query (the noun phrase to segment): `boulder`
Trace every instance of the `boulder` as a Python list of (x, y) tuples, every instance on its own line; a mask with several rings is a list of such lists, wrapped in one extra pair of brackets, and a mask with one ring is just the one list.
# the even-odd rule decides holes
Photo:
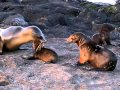
[(10, 16), (16, 14), (12, 12), (0, 12), (0, 22), (1, 22), (6, 18)]
[(5, 86), (9, 84), (10, 83), (6, 75), (2, 72), (0, 72), (0, 86)]
[(23, 16), (19, 14), (14, 15), (10, 16), (5, 19), (4, 19), (2, 23), (7, 25), (20, 26), (27, 26), (28, 24), (25, 20)]
[(120, 22), (120, 13), (118, 13), (115, 15), (114, 16), (112, 20), (113, 21)]

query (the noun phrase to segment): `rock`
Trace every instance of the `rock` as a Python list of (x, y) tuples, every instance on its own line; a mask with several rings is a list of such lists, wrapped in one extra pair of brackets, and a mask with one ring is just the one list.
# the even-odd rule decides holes
[(99, 31), (103, 28), (102, 27), (106, 28), (107, 31), (108, 29), (110, 33), (111, 31), (115, 30), (115, 25), (108, 23), (104, 23), (98, 24), (93, 21), (92, 22), (92, 30), (96, 32), (101, 32)]
[(69, 30), (67, 26), (62, 26), (58, 24), (59, 25), (54, 26), (54, 27), (47, 29), (46, 28), (44, 32), (47, 34), (48, 37), (62, 37), (60, 38), (66, 37), (72, 33), (74, 31)]
[(10, 2), (18, 4), (20, 4), (21, 0), (0, 0), (0, 2)]
[(67, 16), (63, 15), (65, 14), (55, 13), (57, 14), (50, 15), (49, 14), (48, 19), (46, 23), (47, 26), (54, 26), (58, 24), (64, 26), (70, 25), (69, 24), (70, 22)]
[(64, 14), (67, 15), (65, 14), (69, 15), (78, 16), (79, 15), (80, 9), (78, 8), (76, 8), (72, 6), (66, 6), (62, 5), (64, 6), (60, 5), (62, 6), (56, 7), (55, 12), (58, 13)]
[(24, 19), (24, 17), (22, 15), (18, 14), (10, 16), (9, 17), (5, 19), (2, 23), (7, 25), (20, 26), (27, 26), (28, 24)]
[[(20, 3), (24, 4), (41, 4), (48, 3), (49, 0), (22, 0), (22, 2)], [(38, 2), (39, 2), (40, 3), (38, 3)]]
[(120, 32), (118, 31), (112, 31), (110, 34), (110, 39), (113, 40), (117, 40), (115, 39), (120, 40)]
[(7, 77), (4, 73), (0, 72), (0, 86), (5, 86), (9, 84), (10, 83), (8, 79), (7, 78)]
[(12, 12), (0, 12), (0, 22), (1, 22), (6, 18), (10, 16), (16, 14)]
[(113, 21), (120, 22), (120, 13), (118, 13), (115, 15), (114, 16), (112, 20)]

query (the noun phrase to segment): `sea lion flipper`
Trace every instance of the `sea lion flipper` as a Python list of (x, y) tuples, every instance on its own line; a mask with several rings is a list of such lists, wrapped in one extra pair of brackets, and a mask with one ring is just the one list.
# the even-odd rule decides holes
[(85, 64), (86, 63), (82, 64), (78, 61), (74, 64), (77, 66), (84, 66)]
[(24, 58), (22, 59), (29, 60), (35, 60), (35, 58), (32, 54), (31, 56), (24, 55), (20, 57)]

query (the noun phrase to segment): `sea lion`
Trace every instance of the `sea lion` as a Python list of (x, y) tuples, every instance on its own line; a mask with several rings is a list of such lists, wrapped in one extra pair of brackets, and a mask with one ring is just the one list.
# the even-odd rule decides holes
[(109, 33), (114, 30), (115, 30), (115, 26), (111, 25), (113, 24), (107, 23), (103, 23), (100, 29), (100, 33), (108, 32)]
[(103, 47), (98, 45), (96, 48), (91, 47), (89, 44), (90, 43), (85, 43), (87, 44), (82, 45), (81, 50), (80, 48), (81, 52), (80, 50), (81, 56), (80, 55), (81, 63), (85, 63), (86, 62), (91, 63), (89, 64), (96, 68), (102, 70), (113, 71), (115, 68), (117, 63), (117, 59), (115, 54), (111, 51), (106, 48)]
[(102, 24), (101, 25), (101, 26), (98, 31), (99, 33), (94, 34), (92, 37), (92, 39), (96, 44), (104, 46), (108, 45), (112, 45), (110, 41), (110, 32), (116, 29), (115, 28), (113, 25), (112, 25), (108, 23), (104, 23)]
[(87, 38), (87, 42), (83, 40), (86, 40), (86, 39), (83, 38), (88, 36), (86, 36), (82, 33), (80, 32), (76, 32), (78, 33), (75, 33), (71, 35), (66, 39), (68, 43), (72, 42), (77, 44), (80, 50), (80, 58), (79, 63), (82, 64), (86, 63), (87, 62), (95, 68), (100, 70), (113, 71), (115, 68), (117, 63), (117, 59), (115, 54), (111, 51), (106, 48), (103, 47), (95, 44), (92, 40), (89, 39), (89, 41)]
[(51, 49), (43, 47), (43, 48), (40, 49), (42, 50), (39, 50), (36, 52), (31, 56), (22, 56), (22, 58), (29, 60), (37, 59), (41, 60), (45, 62), (51, 63), (55, 63), (57, 61), (58, 57), (57, 53)]
[(33, 43), (33, 49), (37, 51), (39, 49), (42, 47), (43, 43), (47, 42), (46, 41), (44, 34), (42, 32), (38, 27), (34, 26), (23, 27), (19, 26), (11, 26), (5, 29), (0, 29), (0, 51), (1, 55), (4, 51), (10, 51), (18, 49), (21, 45), (32, 41)]
[(115, 30), (115, 26), (114, 25), (109, 23), (105, 23), (99, 24), (95, 23), (95, 21), (92, 21), (92, 30), (96, 32), (100, 32), (99, 33), (106, 31), (104, 32), (110, 32), (114, 30)]
[(110, 41), (110, 34), (108, 33), (97, 33), (93, 35), (91, 39), (92, 39), (92, 41), (99, 45), (104, 46), (108, 45), (112, 45)]

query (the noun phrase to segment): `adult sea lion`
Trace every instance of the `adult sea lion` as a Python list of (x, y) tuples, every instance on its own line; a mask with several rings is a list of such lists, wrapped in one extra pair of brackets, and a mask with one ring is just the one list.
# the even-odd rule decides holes
[(46, 42), (45, 36), (44, 35), (40, 29), (38, 27), (34, 26), (23, 27), (19, 26), (11, 26), (5, 29), (0, 29), (0, 54), (1, 54), (5, 51), (10, 51), (18, 49), (21, 45), (32, 41), (33, 43), (33, 49), (37, 51), (38, 49), (42, 47), (43, 43)]

